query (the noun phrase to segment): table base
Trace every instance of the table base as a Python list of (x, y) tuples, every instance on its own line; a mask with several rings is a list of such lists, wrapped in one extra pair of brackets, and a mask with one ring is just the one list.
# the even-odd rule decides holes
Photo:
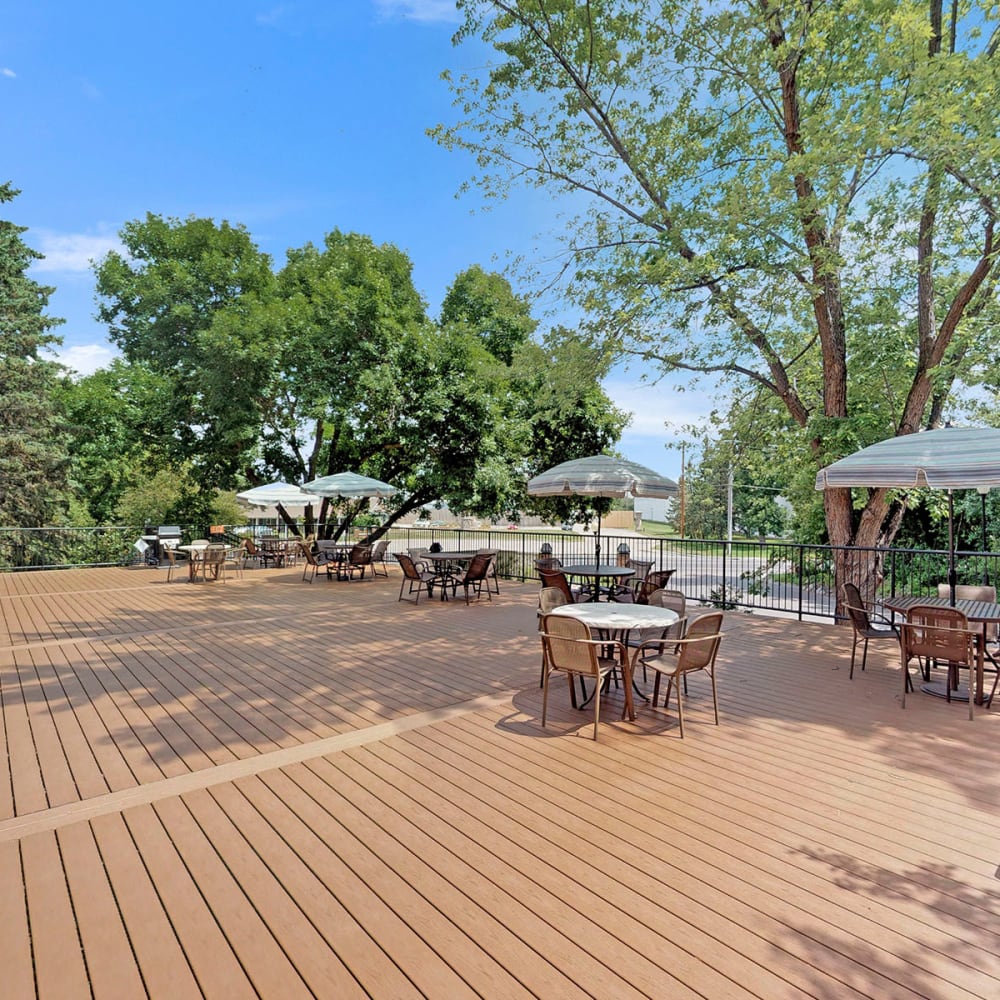
[[(921, 684), (921, 690), (925, 693), (943, 699), (948, 699), (948, 681), (937, 681)], [(967, 704), (969, 697), (969, 690), (967, 684), (960, 684), (957, 689), (953, 689), (950, 694), (950, 700), (961, 703)]]

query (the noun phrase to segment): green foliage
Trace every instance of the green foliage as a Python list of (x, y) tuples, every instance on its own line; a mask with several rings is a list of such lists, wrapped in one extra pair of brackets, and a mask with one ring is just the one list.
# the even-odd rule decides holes
[[(0, 525), (29, 527), (42, 525), (61, 515), (67, 504), (64, 428), (56, 399), (61, 366), (43, 356), (42, 351), (61, 342), (49, 331), (61, 321), (44, 314), (52, 288), (41, 286), (26, 275), (31, 263), (42, 256), (28, 247), (21, 238), (25, 228), (0, 219), (0, 407)], [(19, 194), (8, 182), (0, 185), (0, 205), (12, 200)]]
[[(1000, 385), (994, 231), (1000, 201), (1000, 132), (995, 127), (1000, 64), (993, 53), (1000, 10), (993, 3), (941, 0), (831, 0), (821, 3), (713, 3), (712, 0), (460, 3), (466, 18), (457, 40), (480, 38), (494, 49), (482, 72), (453, 80), (461, 120), (434, 133), (446, 145), (475, 154), (482, 173), (473, 181), (500, 198), (512, 181), (546, 188), (572, 211), (566, 221), (566, 295), (587, 313), (587, 330), (651, 372), (688, 371), (721, 379), (724, 393), (752, 384), (784, 411), (782, 486), (797, 489), (806, 513), (797, 523), (813, 532), (817, 497), (806, 500), (805, 483), (818, 467), (874, 440), (937, 423), (964, 408), (969, 387)], [(856, 512), (845, 490), (826, 499), (827, 527), (833, 541), (871, 544), (893, 528), (892, 508), (884, 493), (870, 493)], [(786, 483), (796, 453), (797, 483)]]

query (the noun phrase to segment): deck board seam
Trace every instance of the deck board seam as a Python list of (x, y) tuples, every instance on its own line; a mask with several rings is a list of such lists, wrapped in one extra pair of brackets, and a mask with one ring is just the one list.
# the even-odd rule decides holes
[(247, 777), (377, 742), (403, 733), (510, 702), (516, 691), (510, 690), (447, 706), (440, 707), (369, 727), (180, 775), (18, 817), (0, 821), (0, 843), (16, 841), (38, 833), (58, 830), (69, 825), (120, 812), (138, 805), (147, 805), (193, 791), (206, 789)]

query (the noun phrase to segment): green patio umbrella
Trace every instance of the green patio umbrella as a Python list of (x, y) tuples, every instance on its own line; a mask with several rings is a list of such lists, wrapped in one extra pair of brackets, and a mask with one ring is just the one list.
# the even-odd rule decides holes
[(374, 497), (387, 497), (403, 491), (393, 485), (355, 472), (346, 471), (317, 479), (303, 485), (302, 489), (322, 497), (337, 499), (360, 499)]
[(319, 501), (320, 497), (315, 494), (308, 493), (296, 485), (279, 481), (262, 485), (236, 494), (237, 498), (252, 506), (265, 507), (281, 505), (286, 508), (293, 507), (302, 507)]
[[(527, 494), (534, 496), (572, 496), (612, 498), (637, 497), (670, 498), (677, 495), (679, 487), (674, 481), (640, 464), (608, 455), (601, 454), (567, 461), (551, 468), (530, 479), (527, 484)], [(600, 567), (601, 537), (601, 516), (598, 512), (598, 526), (596, 536), (596, 567)]]
[(1000, 486), (1000, 428), (945, 428), (890, 438), (864, 448), (820, 470), (816, 478), (816, 489), (855, 487), (912, 489), (922, 487), (948, 491), (949, 544), (948, 580), (952, 606), (955, 602), (956, 582), (953, 491), (957, 489), (990, 489)]

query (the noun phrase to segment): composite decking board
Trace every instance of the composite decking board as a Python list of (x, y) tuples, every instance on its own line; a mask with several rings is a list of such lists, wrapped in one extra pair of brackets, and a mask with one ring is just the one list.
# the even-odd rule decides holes
[[(628, 843), (634, 861), (620, 858), (622, 826), (613, 836), (595, 826), (583, 808), (561, 820), (530, 804), (523, 806), (503, 794), (489, 795), (485, 781), (490, 768), (475, 769), (466, 761), (470, 776), (467, 780), (450, 764), (433, 765), (430, 757), (390, 758), (387, 745), (376, 750), (407, 779), (407, 787), (422, 785), (452, 803), (452, 826), (465, 830), (470, 824), (466, 811), (485, 827), (480, 837), (484, 848), (497, 850), (523, 871), (533, 871), (543, 886), (555, 893), (573, 885), (571, 896), (582, 911), (606, 927), (622, 927), (621, 934), (634, 946), (640, 947), (685, 981), (696, 980), (712, 997), (757, 995), (763, 998), (806, 995), (816, 969), (807, 960), (804, 971), (794, 969), (794, 952), (786, 953), (780, 978), (767, 969), (776, 949), (784, 949), (779, 933), (786, 930), (784, 922), (775, 921), (775, 932), (755, 925), (762, 917), (754, 912), (744, 918), (744, 954), (729, 946), (726, 938), (733, 933), (735, 919), (731, 913), (720, 919), (700, 897), (703, 891), (697, 880), (684, 875), (684, 892), (662, 883), (657, 899), (648, 898), (649, 885), (663, 880), (643, 869), (642, 844)], [(599, 801), (600, 789), (594, 790), (594, 798)], [(841, 996), (849, 991), (841, 985)]]
[[(536, 864), (527, 868), (497, 854), (494, 848), (501, 836), (494, 831), (485, 832), (486, 845), (480, 842), (481, 831), (457, 831), (451, 822), (452, 810), (447, 798), (424, 790), (417, 780), (398, 787), (375, 770), (367, 752), (355, 759), (355, 753), (308, 763), (314, 774), (354, 801), (361, 812), (370, 814), (396, 836), (415, 844), (414, 851), (437, 864), (441, 875), (450, 879), (483, 903), (529, 946), (584, 988), (599, 996), (618, 996), (627, 987), (647, 996), (687, 996), (687, 989), (681, 980), (640, 954), (632, 944), (622, 940), (621, 917), (616, 913), (610, 922), (589, 908), (584, 913), (578, 901), (564, 898), (568, 881), (555, 893), (541, 883), (547, 873)], [(573, 858), (562, 859), (579, 874), (582, 866)]]
[[(275, 777), (265, 776), (283, 790), (281, 795), (299, 803), (297, 808), (310, 817), (314, 807), (322, 810), (312, 822), (319, 826), (325, 813), (333, 819), (344, 815), (353, 836), (356, 819), (368, 816), (368, 806), (373, 806), (370, 822), (397, 827), (393, 835), (439, 877), (447, 881), (465, 897), (486, 910), (557, 971), (556, 982), (569, 983), (596, 996), (643, 995), (564, 930), (555, 928), (547, 918), (539, 896), (526, 901), (506, 891), (466, 854), (442, 848), (417, 820), (425, 818), (417, 803), (407, 802), (416, 812), (405, 815), (380, 797), (376, 798), (352, 776), (321, 761), (286, 770), (282, 777), (293, 782), (310, 801), (302, 802)], [(542, 987), (554, 980), (551, 972), (543, 967), (537, 983), (537, 996), (545, 996)], [(439, 906), (453, 898), (453, 891), (433, 901)], [(514, 966), (512, 972), (530, 973), (534, 966)], [(595, 928), (593, 946), (605, 936)], [(678, 993), (665, 995), (683, 997), (687, 993), (678, 985)], [(384, 904), (394, 908), (394, 898)], [(541, 954), (547, 948), (552, 955)], [(421, 934), (421, 927), (411, 933)]]
[(212, 731), (217, 718), (205, 702), (204, 691), (178, 680), (173, 674), (174, 662), (157, 643), (141, 644), (133, 640), (106, 648), (120, 661), (128, 663), (132, 672), (137, 700), (146, 711), (158, 734), (162, 737), (163, 745), (177, 754), (182, 765), (177, 772), (213, 766), (233, 760), (237, 756), (219, 733)]
[(56, 837), (51, 832), (23, 839), (20, 843), (33, 960), (35, 968), (37, 998), (41, 1000), (64, 1000), (68, 997), (90, 997), (90, 982), (80, 943), (76, 917), (73, 911)]
[(6, 750), (9, 765), (15, 812), (31, 812), (43, 810), (49, 804), (31, 726), (30, 710), (21, 681), (19, 657), (14, 655), (0, 663), (0, 694), (6, 729)]
[(31, 942), (24, 889), (24, 882), (19, 843), (0, 844), (0, 900), (0, 963), (2, 972), (3, 988), (11, 998), (30, 997), (35, 994), (35, 985)]
[(102, 772), (95, 755), (93, 743), (85, 729), (83, 723), (88, 714), (89, 702), (84, 705), (79, 698), (79, 686), (72, 671), (65, 669), (65, 655), (62, 649), (39, 650), (31, 651), (31, 656), (46, 693), (46, 698), (73, 781), (75, 798), (87, 798), (108, 793), (110, 787)]
[[(521, 797), (527, 823), (536, 809), (547, 820), (557, 824), (562, 816), (576, 816), (581, 823), (588, 819), (610, 839), (603, 846), (623, 841), (639, 852), (647, 844), (651, 858), (660, 854), (656, 869), (659, 874), (674, 868), (673, 880), (691, 883), (686, 890), (694, 900), (706, 901), (713, 886), (720, 902), (741, 896), (731, 878), (737, 871), (748, 888), (742, 893), (748, 901), (768, 893), (781, 900), (781, 907), (796, 906), (813, 919), (813, 926), (827, 923), (841, 931), (845, 941), (864, 940), (870, 948), (908, 954), (915, 940), (924, 940), (924, 949), (907, 960), (916, 967), (931, 964), (939, 971), (946, 966), (960, 984), (972, 991), (983, 986), (980, 976), (951, 965), (950, 955), (962, 955), (962, 961), (988, 970), (999, 945), (995, 934), (979, 934), (975, 950), (963, 951), (967, 940), (961, 928), (948, 932), (935, 929), (932, 923), (894, 913), (881, 913), (882, 900), (862, 893), (855, 901), (820, 871), (795, 879), (793, 867), (783, 872), (779, 857), (769, 866), (765, 852), (754, 850), (753, 841), (737, 826), (716, 839), (707, 835), (698, 813), (686, 812), (683, 823), (674, 823), (669, 805), (655, 806), (651, 797), (625, 824), (623, 807), (637, 792), (638, 775), (616, 786), (614, 807), (596, 808), (587, 796), (572, 796), (563, 790), (568, 782), (555, 780), (556, 773), (547, 777), (551, 784), (547, 793), (533, 796), (518, 789), (533, 787), (532, 780), (545, 789), (546, 774), (519, 768), (510, 780), (475, 767), (475, 756), (483, 756), (475, 744), (489, 731), (467, 716), (441, 727), (405, 736), (406, 743), (436, 740), (443, 755), (471, 739), (473, 752), (460, 758), (455, 766), (483, 787), (502, 786), (504, 796)], [(879, 922), (880, 916), (889, 916), (896, 930), (888, 934)], [(808, 923), (779, 913), (777, 919), (791, 926)], [(453, 729), (469, 729), (468, 740), (456, 739)], [(568, 761), (559, 776), (570, 776), (573, 761)], [(676, 867), (679, 857), (687, 860), (683, 869)], [(601, 781), (601, 770), (587, 777)], [(716, 872), (728, 872), (730, 877), (717, 877)], [(677, 801), (673, 796), (663, 798), (666, 803)], [(513, 805), (508, 804), (508, 814), (515, 815)], [(504, 756), (513, 765), (513, 752)], [(553, 804), (547, 808), (542, 805), (548, 798)], [(665, 841), (671, 850), (667, 851), (660, 846)], [(741, 838), (748, 841), (741, 852)], [(685, 832), (692, 826), (698, 833)]]
[[(324, 811), (282, 772), (261, 776), (263, 788), (249, 781), (241, 782), (241, 789), (318, 881), (377, 947), (422, 996), (457, 996), (474, 995), (468, 984), (437, 955), (433, 947), (402, 919), (392, 906), (384, 901), (370, 883), (371, 873), (367, 867), (382, 863), (369, 852), (367, 865), (352, 869), (341, 856), (343, 845), (329, 835), (339, 825), (331, 814)], [(368, 988), (366, 967), (361, 963), (355, 964), (348, 955), (345, 960), (363, 987)], [(337, 948), (339, 931), (327, 925), (326, 932)], [(391, 971), (385, 963), (380, 963), (375, 972), (384, 977)], [(298, 772), (298, 765), (287, 772)], [(401, 891), (408, 892), (407, 887), (400, 885)]]
[[(565, 994), (571, 985), (564, 978), (554, 976), (550, 967), (542, 963), (492, 916), (445, 879), (433, 872), (417, 854), (385, 835), (371, 818), (350, 808), (347, 802), (313, 781), (300, 768), (292, 775), (268, 776), (267, 786), (274, 795), (293, 796), (298, 804), (294, 814), (313, 827), (351, 870), (364, 872), (365, 882), (479, 994), (488, 997), (517, 995), (527, 991), (525, 981), (532, 982), (532, 992), (547, 998)], [(489, 953), (499, 946), (509, 959), (509, 971)], [(260, 796), (259, 786), (250, 790), (241, 782), (250, 797)]]
[(203, 997), (201, 992), (127, 827), (121, 815), (95, 817), (88, 825), (92, 830), (112, 889), (147, 991), (150, 998), (168, 997), (172, 1000)]
[(75, 824), (58, 832), (57, 837), (92, 987), (95, 996), (141, 997), (146, 991), (126, 930), (89, 825)]
[(184, 861), (251, 984), (262, 997), (309, 997), (310, 990), (246, 894), (247, 890), (226, 865), (204, 829), (198, 823), (187, 802), (203, 793), (195, 792), (181, 800), (167, 799), (155, 804), (154, 808), (172, 841), (182, 844)]
[[(269, 780), (243, 779), (234, 786), (215, 789), (211, 792), (239, 828), (299, 907), (322, 941), (324, 961), (334, 961), (349, 974), (341, 956), (346, 952), (354, 971), (353, 990), (378, 996), (417, 993), (416, 986), (404, 977), (397, 965), (361, 925), (368, 920), (369, 905), (359, 906), (360, 918), (345, 909), (340, 897), (353, 898), (344, 889), (345, 881), (359, 868), (344, 869), (338, 857), (343, 838), (332, 836), (341, 826), (302, 795), (299, 790), (276, 774)], [(303, 810), (290, 810), (281, 793), (292, 790), (307, 807)], [(367, 876), (370, 863), (360, 867)], [(394, 888), (406, 890), (405, 884)]]
[(301, 903), (291, 896), (269, 865), (267, 855), (257, 853), (254, 841), (261, 839), (258, 829), (267, 825), (232, 786), (185, 795), (184, 801), (204, 835), (212, 843), (226, 868), (239, 883), (247, 897), (247, 903), (261, 918), (290, 963), (316, 997), (339, 997), (361, 993), (355, 980), (335, 956), (308, 916), (309, 894), (301, 897)]
[(10, 681), (14, 667), (12, 654), (8, 651), (0, 650), (0, 747), (2, 751), (0, 755), (0, 819), (5, 819), (15, 815), (15, 807), (13, 773), (10, 753), (11, 739), (7, 714), (7, 707), (11, 703), (10, 692), (5, 691), (5, 687)]
[(195, 853), (195, 847), (187, 841), (179, 842), (168, 832), (154, 806), (141, 806), (126, 811), (123, 815), (129, 831), (183, 952), (188, 965), (205, 997), (255, 998), (259, 997), (213, 912), (210, 886), (201, 886), (192, 870), (200, 866), (189, 862), (188, 853)]

